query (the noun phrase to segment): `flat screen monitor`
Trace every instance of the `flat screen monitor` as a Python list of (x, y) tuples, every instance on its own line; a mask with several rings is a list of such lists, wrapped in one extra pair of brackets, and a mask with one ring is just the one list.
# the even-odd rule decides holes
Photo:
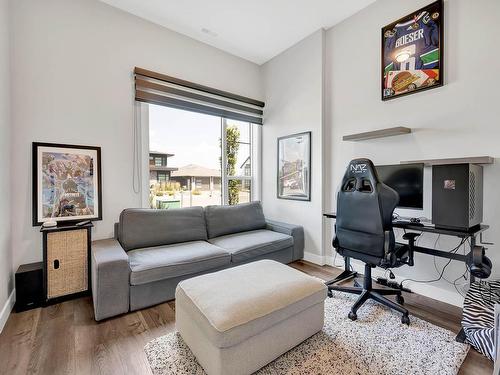
[(397, 165), (388, 165), (376, 166), (377, 173), (381, 181), (399, 193), (400, 199), (398, 206), (400, 208), (423, 209), (423, 176), (424, 164), (419, 164), (403, 165), (399, 164)]

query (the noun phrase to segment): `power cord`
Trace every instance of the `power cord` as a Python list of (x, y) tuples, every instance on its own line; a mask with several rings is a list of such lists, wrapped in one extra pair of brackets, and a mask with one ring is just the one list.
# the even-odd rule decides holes
[(338, 268), (343, 267), (342, 263), (341, 265), (337, 265), (336, 263), (336, 259), (338, 254), (337, 251), (334, 250), (334, 253), (333, 266)]
[[(420, 280), (412, 279), (408, 278), (401, 281), (400, 285), (403, 287), (403, 283), (407, 281), (412, 281), (418, 283), (428, 283), (440, 281), (443, 277), (443, 275), (448, 265), (451, 263), (452, 259), (449, 259), (448, 261), (443, 267), (438, 278), (437, 279), (429, 280)], [(460, 241), (460, 242), (455, 248), (448, 252), (452, 253), (456, 253), (460, 248), (466, 241), (466, 239), (465, 238)]]
[(467, 276), (469, 271), (467, 266), (466, 264), (466, 269), (464, 273), (460, 276), (456, 278), (453, 282), (454, 287), (455, 289), (461, 296), (465, 298), (465, 295), (459, 290), (457, 285), (457, 281), (462, 278), (467, 281), (468, 280)]
[[(433, 261), (434, 267), (438, 275), (441, 271), (438, 268), (436, 261), (436, 256), (433, 256)], [(437, 246), (441, 237), (441, 233), (440, 235), (439, 233), (434, 243), (434, 249), (437, 249)], [(447, 282), (451, 283), (449, 280), (448, 281), (444, 275), (443, 276), (443, 280), (447, 281)]]
[[(454, 287), (460, 295), (464, 296), (458, 289), (457, 285), (457, 281), (461, 279), (462, 278), (466, 280), (469, 279), (465, 276), (468, 274), (469, 270), (467, 266), (467, 264), (465, 264), (465, 270), (463, 274), (458, 277), (454, 280), (453, 281), (449, 280), (443, 275), (442, 279), (451, 285), (455, 286)], [(433, 259), (434, 266), (438, 274), (440, 272), (438, 269), (436, 261), (436, 256), (434, 256)], [(464, 257), (466, 252), (465, 249), (465, 242), (463, 245), (463, 251)], [(470, 244), (470, 242), (468, 238), (467, 238), (466, 242)], [(437, 242), (436, 240), (435, 247), (433, 248), (436, 248)], [(438, 241), (440, 236), (439, 234), (438, 239)]]
[[(467, 263), (465, 263), (465, 270), (463, 274), (455, 279), (453, 282), (454, 287), (457, 292), (463, 297), (465, 298), (466, 295), (462, 294), (462, 292), (458, 289), (457, 282), (459, 280), (462, 278), (467, 282), (469, 279), (470, 271), (469, 267)], [(464, 257), (466, 254), (466, 250), (464, 245), (463, 251)], [(467, 242), (469, 245), (470, 248), (470, 239), (467, 239)]]

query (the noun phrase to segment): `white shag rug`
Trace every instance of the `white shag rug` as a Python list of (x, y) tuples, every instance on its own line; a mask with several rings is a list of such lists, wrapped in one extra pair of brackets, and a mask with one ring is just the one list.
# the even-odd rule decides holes
[[(413, 374), (456, 375), (469, 350), (469, 346), (456, 342), (454, 333), (410, 315), (411, 323), (409, 327), (401, 323), (401, 314), (392, 311), (372, 301), (368, 301), (358, 311), (358, 321), (349, 320), (347, 315), (357, 296), (334, 291), (334, 297), (325, 300), (325, 324), (323, 330), (289, 351), (257, 372), (260, 375), (307, 375), (330, 375), (334, 374), (351, 375), (391, 375), (395, 374), (408, 375)], [(150, 341), (144, 348), (153, 373), (157, 375), (204, 375), (205, 373), (177, 331)]]

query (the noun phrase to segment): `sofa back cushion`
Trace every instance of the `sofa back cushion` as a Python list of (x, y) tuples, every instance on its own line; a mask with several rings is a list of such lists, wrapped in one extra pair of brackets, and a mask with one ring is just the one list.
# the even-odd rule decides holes
[(224, 235), (247, 231), (266, 228), (266, 223), (261, 204), (259, 201), (231, 206), (209, 206), (205, 207), (205, 214), (208, 236), (210, 238), (212, 238)]
[(203, 207), (190, 207), (185, 208), (161, 210), (147, 209), (125, 209), (120, 215), (118, 234), (118, 238), (123, 248), (127, 251), (139, 248), (158, 246), (191, 241), (203, 240), (207, 240), (207, 235)]

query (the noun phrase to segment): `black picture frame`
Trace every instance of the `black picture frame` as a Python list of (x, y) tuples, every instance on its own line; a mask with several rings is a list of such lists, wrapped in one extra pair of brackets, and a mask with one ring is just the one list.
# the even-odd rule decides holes
[[(443, 0), (438, 0), (381, 28), (381, 100), (385, 101), (444, 86), (444, 11)], [(409, 47), (417, 48), (417, 43), (406, 42), (400, 49), (397, 45), (398, 39), (413, 34), (409, 39), (418, 38), (417, 40), (431, 40), (431, 45), (427, 47), (429, 50), (415, 58)], [(399, 64), (414, 64), (415, 69), (399, 69), (391, 70), (391, 61), (393, 67)], [(399, 36), (405, 30), (401, 30), (409, 23), (408, 30), (412, 27), (415, 32)], [(396, 61), (396, 56), (404, 56), (406, 52), (410, 58), (400, 63)], [(426, 62), (424, 56), (435, 56), (437, 49), (438, 60)], [(423, 68), (426, 64), (430, 64), (428, 69), (416, 69), (417, 66)], [(433, 49), (437, 39), (437, 48)], [(392, 43), (397, 44), (391, 49)], [(397, 80), (397, 86), (392, 85)], [(423, 27), (417, 29), (418, 25)]]
[[(79, 221), (88, 220), (94, 221), (97, 220), (102, 220), (102, 179), (101, 156), (101, 147), (95, 146), (80, 145), (38, 142), (33, 142), (32, 145), (32, 226), (40, 226), (49, 219), (69, 225)], [(71, 216), (52, 217), (45, 220), (40, 220), (39, 211), (39, 205), (40, 201), (39, 197), (40, 193), (39, 188), (39, 159), (38, 157), (40, 148), (55, 149), (67, 149), (69, 154), (73, 150), (85, 150), (95, 152), (95, 164), (92, 164), (92, 168), (97, 167), (97, 173), (95, 174), (96, 182), (94, 185), (97, 194), (93, 195), (94, 199), (97, 197), (97, 210), (93, 215)]]
[[(297, 133), (277, 138), (277, 198), (280, 199), (305, 201), (311, 201), (311, 170), (312, 148), (312, 134), (310, 130), (305, 132)], [(305, 162), (305, 168), (302, 169), (301, 176), (301, 181), (304, 188), (304, 193), (300, 194), (291, 192), (287, 194), (284, 193), (284, 184), (285, 182), (282, 175), (281, 164), (282, 161), (280, 157), (282, 149), (281, 147), (285, 147), (284, 141), (298, 138), (300, 137), (305, 137), (307, 142), (307, 148), (303, 156), (307, 159)]]

